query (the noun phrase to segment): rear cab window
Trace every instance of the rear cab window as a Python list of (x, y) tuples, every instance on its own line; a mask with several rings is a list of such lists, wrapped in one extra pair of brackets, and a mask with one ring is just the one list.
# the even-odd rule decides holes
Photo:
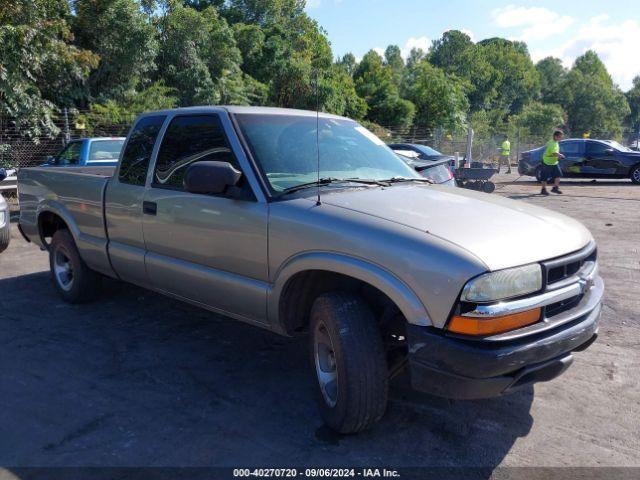
[(89, 148), (88, 161), (90, 161), (98, 163), (102, 161), (106, 161), (110, 162), (118, 160), (124, 143), (124, 139), (111, 139), (107, 140), (92, 140)]
[(153, 149), (158, 135), (166, 118), (163, 114), (145, 117), (139, 120), (130, 134), (129, 139), (125, 147), (120, 165), (118, 179), (122, 183), (140, 186), (144, 186), (146, 182), (146, 178)]

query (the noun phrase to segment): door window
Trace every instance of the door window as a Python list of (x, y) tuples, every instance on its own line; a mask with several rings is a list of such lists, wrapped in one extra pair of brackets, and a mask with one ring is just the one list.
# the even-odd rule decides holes
[(581, 154), (581, 143), (574, 141), (570, 141), (568, 142), (564, 142), (560, 143), (560, 149), (561, 153), (567, 156), (577, 156)]
[(165, 120), (166, 116), (149, 116), (141, 119), (135, 126), (125, 147), (123, 154), (119, 172), (119, 182), (135, 185), (144, 186), (146, 182), (146, 177), (153, 149), (159, 132)]
[(183, 181), (185, 173), (190, 164), (199, 161), (221, 161), (231, 163), (236, 169), (240, 170), (238, 163), (230, 148), (218, 115), (194, 115), (192, 116), (180, 116), (173, 119), (165, 134), (159, 151), (152, 182), (154, 187), (184, 190)]
[(603, 143), (597, 142), (587, 142), (587, 154), (591, 156), (603, 156), (607, 154), (607, 150), (611, 150), (611, 146)]
[(79, 164), (80, 160), (80, 156), (82, 143), (80, 142), (71, 142), (59, 155), (57, 159), (57, 163), (61, 165), (75, 165)]

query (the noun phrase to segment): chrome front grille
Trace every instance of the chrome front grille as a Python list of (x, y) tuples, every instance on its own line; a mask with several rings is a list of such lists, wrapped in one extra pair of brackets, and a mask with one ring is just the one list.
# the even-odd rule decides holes
[(588, 262), (595, 262), (597, 259), (597, 251), (595, 243), (592, 242), (581, 250), (572, 254), (542, 262), (543, 274), (545, 281), (545, 289), (551, 289), (560, 288), (562, 285), (570, 283), (576, 280), (579, 273)]

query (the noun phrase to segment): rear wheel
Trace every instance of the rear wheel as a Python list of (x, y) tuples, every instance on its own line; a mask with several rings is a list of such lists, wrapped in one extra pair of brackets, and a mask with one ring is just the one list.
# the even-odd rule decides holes
[(542, 167), (541, 165), (537, 167), (536, 168), (535, 173), (535, 177), (538, 182), (542, 182), (543, 181), (542, 174)]
[(101, 283), (101, 278), (99, 274), (89, 269), (80, 256), (72, 236), (67, 229), (61, 229), (54, 233), (49, 250), (50, 262), (50, 268), (54, 285), (57, 291), (66, 302), (73, 303), (83, 303), (94, 299), (98, 294)]
[(630, 176), (631, 181), (635, 184), (640, 184), (640, 164), (632, 169)]
[(337, 292), (322, 295), (315, 300), (311, 312), (311, 343), (310, 347), (312, 364), (316, 374), (318, 399), (322, 417), (328, 426), (341, 433), (354, 433), (364, 430), (380, 419), (386, 410), (388, 387), (388, 371), (383, 343), (375, 318), (368, 305), (359, 296), (349, 293)]
[(494, 183), (490, 181), (487, 181), (482, 184), (482, 191), (486, 193), (491, 193), (495, 191), (495, 185)]

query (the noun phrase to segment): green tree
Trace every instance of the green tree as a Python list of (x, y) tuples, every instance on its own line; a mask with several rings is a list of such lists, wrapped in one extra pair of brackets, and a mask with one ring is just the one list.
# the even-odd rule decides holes
[(355, 56), (351, 53), (347, 53), (340, 59), (336, 63), (339, 67), (343, 69), (348, 75), (353, 76), (356, 69), (358, 63)]
[(132, 123), (137, 115), (144, 112), (154, 111), (173, 108), (177, 106), (177, 98), (174, 90), (166, 86), (161, 82), (156, 82), (144, 90), (132, 94), (122, 101), (108, 100), (103, 103), (95, 103), (91, 105), (88, 112), (78, 115), (77, 121), (86, 125), (86, 133), (91, 136), (100, 135), (113, 135), (113, 125), (122, 125), (122, 133), (126, 133), (127, 125)]
[(402, 80), (405, 65), (404, 61), (402, 57), (400, 48), (396, 45), (389, 45), (385, 51), (384, 60), (385, 65), (386, 65), (392, 69), (394, 80), (399, 87)]
[(630, 112), (629, 104), (623, 93), (614, 83), (606, 68), (595, 52), (589, 51), (577, 58), (572, 68), (566, 76), (563, 87), (563, 105), (568, 117), (568, 126), (572, 135), (578, 135), (588, 132), (598, 136), (619, 138), (623, 130), (623, 122)]
[(523, 42), (511, 41), (499, 38), (494, 38), (481, 41), (477, 44), (480, 48), (480, 53), (490, 67), (487, 77), (489, 81), (490, 90), (496, 94), (488, 106), (492, 108), (504, 109), (511, 114), (517, 113), (527, 104), (539, 97), (540, 85), (539, 75), (531, 59), (526, 46)]
[(559, 105), (536, 102), (532, 102), (524, 107), (520, 113), (510, 118), (509, 124), (512, 137), (527, 138), (527, 140), (535, 142), (543, 142), (548, 139), (554, 130), (563, 127), (565, 120), (565, 115), (562, 109)]
[(158, 47), (155, 30), (141, 10), (140, 3), (134, 0), (74, 0), (75, 15), (73, 25), (73, 31), (78, 45), (97, 54), (101, 58), (97, 67), (92, 70), (89, 79), (87, 96), (89, 100), (103, 101), (109, 99), (121, 99), (148, 85), (150, 75), (155, 69), (155, 59)]
[(168, 86), (179, 92), (179, 104), (183, 106), (203, 104), (233, 103), (246, 105), (249, 101), (246, 95), (245, 84), (240, 65), (242, 60), (240, 51), (236, 45), (233, 31), (213, 6), (200, 11), (176, 4), (159, 22), (161, 43), (159, 73)]
[(305, 0), (229, 0), (226, 2), (215, 2), (217, 3), (225, 3), (224, 14), (232, 24), (238, 22), (265, 26), (271, 23), (275, 23), (289, 19), (304, 16)]
[(367, 119), (382, 125), (411, 126), (415, 112), (415, 106), (410, 102), (400, 97), (399, 89), (394, 80), (393, 71), (390, 66), (384, 64), (381, 56), (376, 52), (372, 50), (365, 55), (354, 73), (355, 84), (358, 95), (366, 100), (368, 107)]
[(500, 78), (498, 72), (488, 61), (484, 53), (483, 46), (474, 44), (468, 35), (455, 29), (444, 33), (441, 38), (433, 42), (428, 58), (433, 65), (443, 69), (448, 74), (453, 74), (467, 81), (469, 85), (468, 94), (471, 111), (477, 111), (495, 107), (494, 102), (497, 97)]
[(637, 136), (640, 132), (640, 76), (636, 76), (633, 80), (633, 87), (625, 94), (630, 108), (630, 113), (628, 119), (629, 124)]
[(0, 11), (0, 115), (11, 119), (22, 134), (36, 138), (41, 135), (54, 135), (58, 130), (52, 120), (56, 104), (64, 105), (77, 95), (76, 87), (83, 84), (91, 67), (96, 65), (97, 57), (90, 52), (71, 45), (72, 35), (68, 23), (70, 17), (69, 4), (64, 0), (44, 0), (37, 2), (17, 0), (3, 0)]
[(451, 132), (464, 130), (466, 122), (466, 116), (469, 106), (466, 94), (466, 82), (453, 75), (447, 75), (442, 69), (435, 67), (425, 60), (416, 66), (412, 75), (412, 80), (407, 86), (407, 96), (414, 104), (416, 108), (415, 124), (429, 128), (442, 127)]
[(566, 78), (567, 72), (560, 59), (552, 57), (548, 57), (539, 61), (536, 65), (536, 69), (540, 77), (540, 85), (541, 101), (545, 103), (551, 103), (558, 104), (562, 103), (562, 86)]

